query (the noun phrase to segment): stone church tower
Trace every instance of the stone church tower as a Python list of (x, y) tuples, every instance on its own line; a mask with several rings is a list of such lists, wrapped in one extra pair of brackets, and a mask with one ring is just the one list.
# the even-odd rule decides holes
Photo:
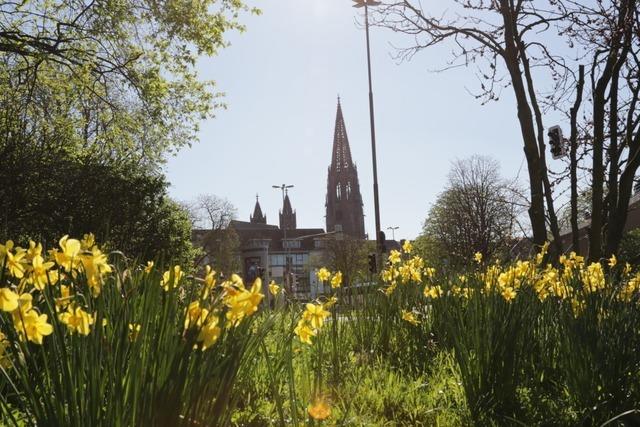
[(266, 215), (263, 214), (261, 208), (260, 203), (259, 205), (258, 195), (256, 195), (256, 203), (254, 209), (253, 215), (250, 216), (250, 223), (259, 224), (266, 224), (267, 220), (266, 219)]
[(296, 228), (296, 212), (292, 208), (288, 193), (285, 193), (285, 197), (283, 203), (283, 207), (279, 214), (280, 229), (295, 230)]
[(341, 231), (347, 235), (357, 238), (365, 239), (363, 204), (358, 181), (357, 169), (352, 160), (349, 144), (340, 103), (338, 98), (331, 165), (328, 170), (326, 205), (326, 232)]

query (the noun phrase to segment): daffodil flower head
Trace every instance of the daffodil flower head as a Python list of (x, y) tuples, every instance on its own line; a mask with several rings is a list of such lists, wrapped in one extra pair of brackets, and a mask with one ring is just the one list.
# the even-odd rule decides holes
[(18, 299), (19, 295), (9, 288), (0, 288), (0, 310), (8, 312), (12, 312), (18, 308)]
[(219, 319), (217, 315), (212, 315), (207, 318), (207, 321), (201, 328), (198, 335), (197, 340), (201, 345), (201, 350), (204, 351), (209, 348), (217, 341), (221, 334), (222, 330), (219, 325)]
[(401, 260), (401, 254), (399, 251), (395, 250), (391, 250), (391, 251), (388, 257), (388, 261), (393, 265), (399, 263)]
[(342, 273), (339, 271), (335, 273), (331, 279), (330, 283), (332, 288), (334, 289), (340, 287), (342, 283)]
[(315, 420), (321, 421), (326, 419), (331, 416), (331, 407), (327, 401), (324, 397), (319, 397), (314, 400), (314, 402), (308, 406), (307, 411), (310, 417)]
[(298, 337), (301, 342), (309, 345), (313, 345), (312, 344), (311, 338), (317, 335), (317, 331), (311, 327), (305, 319), (301, 318), (298, 322), (297, 326), (294, 330), (294, 332)]
[(177, 287), (180, 281), (183, 277), (184, 273), (179, 265), (175, 265), (174, 267), (168, 270), (163, 273), (163, 277), (160, 284), (166, 292), (176, 287)]
[(322, 266), (316, 273), (317, 278), (320, 282), (324, 282), (328, 281), (331, 275), (330, 271)]
[(315, 329), (320, 329), (323, 325), (325, 319), (331, 314), (325, 308), (322, 304), (307, 303), (305, 311), (303, 315), (304, 320), (308, 322), (311, 327)]
[(52, 325), (47, 322), (48, 318), (46, 314), (39, 314), (36, 310), (32, 309), (19, 315), (19, 322), (14, 322), (14, 325), (21, 339), (26, 339), (34, 343), (41, 345), (44, 337), (50, 335), (53, 331)]
[(406, 310), (402, 310), (401, 315), (403, 320), (415, 326), (419, 324), (419, 322), (414, 313)]
[(150, 274), (153, 270), (154, 265), (154, 261), (147, 261), (145, 268), (144, 266), (144, 271), (146, 274)]
[(67, 234), (60, 239), (59, 244), (61, 251), (55, 251), (54, 256), (57, 264), (67, 271), (70, 271), (78, 266), (80, 263), (79, 255), (81, 250), (81, 242), (75, 239), (70, 239)]
[(278, 295), (278, 294), (280, 291), (280, 286), (275, 283), (276, 282), (272, 280), (269, 284), (268, 286), (270, 294), (274, 296)]
[(61, 313), (59, 316), (60, 321), (67, 326), (71, 333), (77, 333), (85, 336), (89, 335), (91, 328), (94, 322), (94, 316), (92, 316), (81, 308), (69, 305), (66, 312)]

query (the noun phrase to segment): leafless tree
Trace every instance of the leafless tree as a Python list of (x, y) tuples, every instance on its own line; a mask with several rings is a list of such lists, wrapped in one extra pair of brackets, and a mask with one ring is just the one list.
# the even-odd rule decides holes
[(469, 262), (472, 258), (475, 252), (481, 252), (487, 258), (507, 252), (516, 232), (516, 221), (519, 209), (516, 199), (517, 195), (508, 183), (499, 176), (499, 165), (496, 161), (487, 157), (475, 156), (468, 159), (460, 160), (453, 163), (446, 187), (430, 210), (424, 226), (424, 235), (437, 244), (443, 254), (447, 254), (452, 262), (459, 264)]
[[(572, 208), (572, 225), (574, 246), (578, 239), (576, 198), (579, 193), (577, 171), (584, 166), (590, 175), (589, 186), (593, 187), (589, 255), (593, 260), (617, 251), (624, 227), (635, 174), (640, 163), (639, 117), (637, 112), (639, 67), (640, 30), (637, 0), (604, 0), (589, 2), (574, 0), (456, 0), (439, 16), (428, 13), (418, 0), (391, 1), (379, 8), (376, 24), (410, 36), (413, 43), (398, 50), (400, 58), (409, 58), (424, 49), (446, 42), (453, 46), (452, 58), (443, 69), (461, 66), (474, 67), (480, 81), (480, 92), (475, 95), (484, 102), (498, 99), (503, 88), (511, 88), (517, 104), (517, 113), (528, 170), (530, 206), (528, 210), (534, 244), (541, 245), (547, 238), (547, 225), (551, 232), (555, 249), (561, 252), (562, 246), (555, 206), (554, 183), (546, 162), (544, 113), (550, 108), (566, 111), (571, 128), (568, 173), (561, 176), (570, 180)], [(582, 158), (592, 161), (589, 167), (580, 164)], [(578, 156), (579, 148), (588, 155)], [(553, 83), (551, 88), (545, 88), (549, 81)], [(589, 70), (586, 77), (582, 65)]]
[(192, 202), (186, 204), (194, 229), (194, 233), (198, 238), (198, 243), (204, 252), (198, 264), (206, 261), (212, 264), (214, 268), (226, 274), (236, 271), (239, 267), (238, 253), (239, 245), (239, 239), (236, 232), (229, 226), (230, 222), (236, 215), (236, 208), (226, 199), (210, 194), (201, 194)]

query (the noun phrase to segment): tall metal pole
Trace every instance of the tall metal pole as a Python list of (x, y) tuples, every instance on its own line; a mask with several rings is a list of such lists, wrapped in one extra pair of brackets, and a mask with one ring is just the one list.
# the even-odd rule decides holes
[(371, 141), (373, 172), (373, 181), (374, 203), (375, 216), (376, 238), (376, 258), (377, 270), (380, 271), (383, 242), (381, 240), (381, 232), (378, 189), (377, 168), (377, 161), (376, 152), (375, 133), (374, 110), (372, 86), (370, 50), (369, 28), (368, 15), (368, 7), (366, 2), (364, 3), (365, 15), (365, 23), (368, 73), (369, 97), (370, 123)]
[[(289, 250), (287, 243), (287, 226), (286, 222), (283, 226), (283, 240), (282, 242), (285, 255), (285, 259), (284, 278), (284, 286), (287, 291), (292, 291), (289, 287)], [(282, 213), (284, 213), (284, 204), (286, 192), (289, 188), (293, 188), (295, 185), (290, 185), (282, 184), (281, 186), (273, 185), (272, 187), (276, 189), (281, 189), (282, 195), (283, 204)]]

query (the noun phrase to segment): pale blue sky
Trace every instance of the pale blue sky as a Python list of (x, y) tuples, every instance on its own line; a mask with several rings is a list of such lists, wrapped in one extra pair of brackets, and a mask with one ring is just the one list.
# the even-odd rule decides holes
[[(368, 234), (374, 235), (373, 197), (366, 69), (365, 33), (354, 23), (358, 12), (349, 0), (268, 0), (249, 4), (262, 8), (262, 16), (244, 16), (247, 32), (229, 35), (231, 46), (214, 58), (202, 60), (198, 67), (203, 77), (216, 80), (219, 90), (225, 92), (228, 109), (202, 124), (199, 142), (169, 160), (165, 170), (171, 184), (170, 195), (184, 202), (204, 192), (225, 197), (237, 207), (239, 220), (248, 220), (258, 193), (269, 222), (276, 224), (282, 196), (271, 185), (284, 183), (296, 185), (290, 194), (293, 207), (297, 210), (299, 227), (324, 227), (327, 168), (330, 162), (337, 94), (341, 96), (344, 115), (353, 157), (358, 167)], [(412, 41), (381, 28), (372, 28), (371, 36), (382, 229), (397, 225), (396, 238), (413, 238), (418, 235), (429, 208), (441, 190), (452, 160), (476, 153), (488, 154), (500, 161), (504, 177), (515, 177), (524, 159), (514, 103), (509, 89), (505, 89), (500, 102), (483, 106), (467, 91), (477, 89), (479, 85), (473, 69), (461, 68), (443, 73), (431, 72), (446, 64), (451, 47), (443, 46), (420, 53), (409, 62), (398, 63), (392, 56), (395, 47)]]

